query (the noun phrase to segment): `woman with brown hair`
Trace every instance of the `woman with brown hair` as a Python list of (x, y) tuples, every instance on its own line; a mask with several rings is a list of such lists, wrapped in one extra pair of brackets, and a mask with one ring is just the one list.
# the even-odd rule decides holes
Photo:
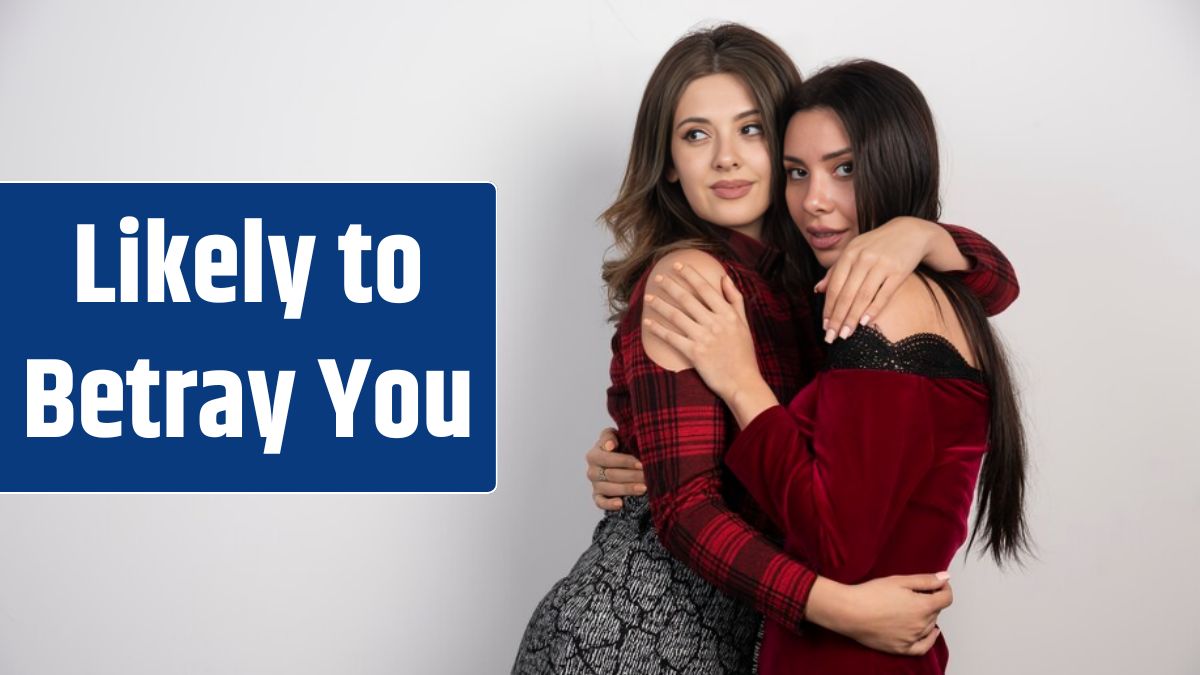
[[(859, 583), (876, 577), (945, 567), (967, 538), (970, 507), (978, 478), (979, 507), (972, 536), (982, 534), (985, 548), (997, 562), (1016, 559), (1029, 547), (1023, 507), (1026, 454), (1022, 425), (1006, 358), (979, 302), (958, 279), (922, 267), (900, 285), (892, 302), (863, 329), (832, 347), (824, 370), (784, 408), (758, 367), (752, 326), (734, 280), (723, 274), (715, 287), (689, 266), (679, 265), (679, 278), (659, 276), (646, 299), (645, 326), (684, 356), (714, 392), (729, 404), (742, 431), (724, 458), (727, 465), (786, 535), (785, 547), (839, 583)], [(932, 115), (919, 89), (903, 73), (873, 61), (856, 61), (825, 69), (804, 84), (793, 102), (784, 145), (787, 206), (821, 266), (836, 264), (852, 240), (899, 215), (938, 217), (938, 151)], [(760, 672), (766, 675), (785, 673), (943, 673), (949, 657), (942, 635), (929, 652), (917, 658), (883, 654), (815, 626), (801, 633), (769, 620), (762, 643)], [(666, 291), (670, 305), (653, 295)], [(700, 264), (720, 270), (715, 259)]]
[[(750, 672), (761, 612), (779, 624), (798, 628), (804, 618), (870, 644), (898, 652), (923, 653), (937, 636), (930, 633), (938, 611), (950, 602), (944, 579), (931, 574), (877, 580), (852, 587), (819, 577), (807, 566), (781, 550), (771, 524), (738, 484), (722, 480), (722, 461), (735, 428), (728, 410), (668, 344), (641, 329), (643, 291), (648, 279), (707, 255), (743, 289), (757, 354), (768, 383), (779, 396), (790, 396), (811, 378), (822, 357), (808, 305), (802, 241), (773, 195), (779, 184), (777, 110), (801, 78), (785, 52), (765, 37), (740, 25), (725, 25), (685, 36), (666, 53), (649, 80), (639, 110), (628, 167), (617, 201), (603, 214), (626, 257), (605, 264), (604, 276), (616, 322), (608, 406), (626, 448), (644, 464), (649, 494), (630, 498), (597, 526), (591, 546), (541, 602), (528, 623), (513, 673), (605, 673)], [(967, 268), (950, 234), (935, 224), (909, 219), (885, 225), (867, 247), (869, 257), (908, 274), (922, 260), (946, 270)], [(986, 251), (981, 259), (1003, 261), (1003, 257), (974, 233), (955, 231), (966, 244)], [(857, 284), (878, 291), (891, 277), (866, 275)]]

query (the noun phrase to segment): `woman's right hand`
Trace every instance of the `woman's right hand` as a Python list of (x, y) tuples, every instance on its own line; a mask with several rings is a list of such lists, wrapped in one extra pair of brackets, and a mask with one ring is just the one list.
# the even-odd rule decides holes
[(610, 511), (620, 510), (623, 505), (622, 496), (643, 495), (647, 490), (641, 464), (636, 457), (616, 451), (618, 441), (614, 428), (605, 428), (601, 433), (596, 443), (586, 454), (588, 480), (592, 483), (594, 501), (599, 508)]
[(753, 336), (747, 317), (744, 298), (730, 277), (718, 265), (710, 274), (720, 273), (715, 284), (690, 265), (676, 262), (673, 269), (683, 283), (667, 275), (655, 275), (654, 284), (672, 298), (671, 303), (649, 293), (645, 295), (646, 309), (643, 319), (645, 330), (662, 340), (686, 358), (711, 390), (725, 401), (743, 428), (761, 412), (778, 404), (776, 396), (761, 374)]
[(947, 573), (884, 577), (853, 585), (845, 585), (820, 576), (812, 586), (805, 617), (812, 622), (851, 638), (872, 649), (902, 655), (923, 655), (934, 645), (940, 632), (936, 624), (940, 611), (952, 604), (953, 596)]
[(676, 278), (671, 275), (655, 275), (652, 288), (670, 297), (670, 302), (649, 292), (645, 297), (647, 312), (643, 314), (644, 327), (685, 356), (710, 388), (728, 403), (749, 382), (756, 383), (761, 380), (753, 336), (746, 313), (744, 298), (729, 277), (723, 274), (716, 280), (716, 285), (690, 265), (676, 263), (674, 267)]

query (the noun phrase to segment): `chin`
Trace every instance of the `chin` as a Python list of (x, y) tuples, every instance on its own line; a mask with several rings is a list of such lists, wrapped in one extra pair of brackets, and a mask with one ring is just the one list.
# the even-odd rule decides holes
[(729, 228), (739, 228), (744, 227), (754, 221), (755, 217), (749, 215), (722, 213), (718, 214), (713, 214), (714, 218), (705, 218), (710, 222), (720, 227)]
[(737, 228), (746, 226), (762, 218), (768, 209), (769, 205), (743, 205), (723, 204), (724, 208), (710, 209), (708, 214), (704, 215), (696, 213), (709, 222), (719, 226)]

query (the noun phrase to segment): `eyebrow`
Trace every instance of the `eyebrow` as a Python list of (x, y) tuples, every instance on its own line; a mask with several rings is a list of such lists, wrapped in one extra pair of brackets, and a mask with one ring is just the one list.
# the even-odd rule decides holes
[[(825, 154), (821, 157), (821, 161), (826, 161), (851, 153), (851, 147), (847, 147), (840, 150)], [(788, 155), (783, 155), (784, 160), (800, 164), (804, 164), (804, 161), (796, 157)]]
[[(677, 129), (689, 123), (710, 124), (712, 123), (709, 119), (700, 117), (688, 117), (678, 123), (675, 128)], [(752, 109), (738, 114), (734, 118), (735, 121), (748, 117), (759, 115), (762, 113), (757, 109)]]

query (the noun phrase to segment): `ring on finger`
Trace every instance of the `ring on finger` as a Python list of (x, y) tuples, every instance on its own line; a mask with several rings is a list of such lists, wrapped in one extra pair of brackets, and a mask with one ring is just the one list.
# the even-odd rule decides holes
[(598, 480), (602, 482), (607, 482), (606, 467), (599, 467), (598, 474)]

